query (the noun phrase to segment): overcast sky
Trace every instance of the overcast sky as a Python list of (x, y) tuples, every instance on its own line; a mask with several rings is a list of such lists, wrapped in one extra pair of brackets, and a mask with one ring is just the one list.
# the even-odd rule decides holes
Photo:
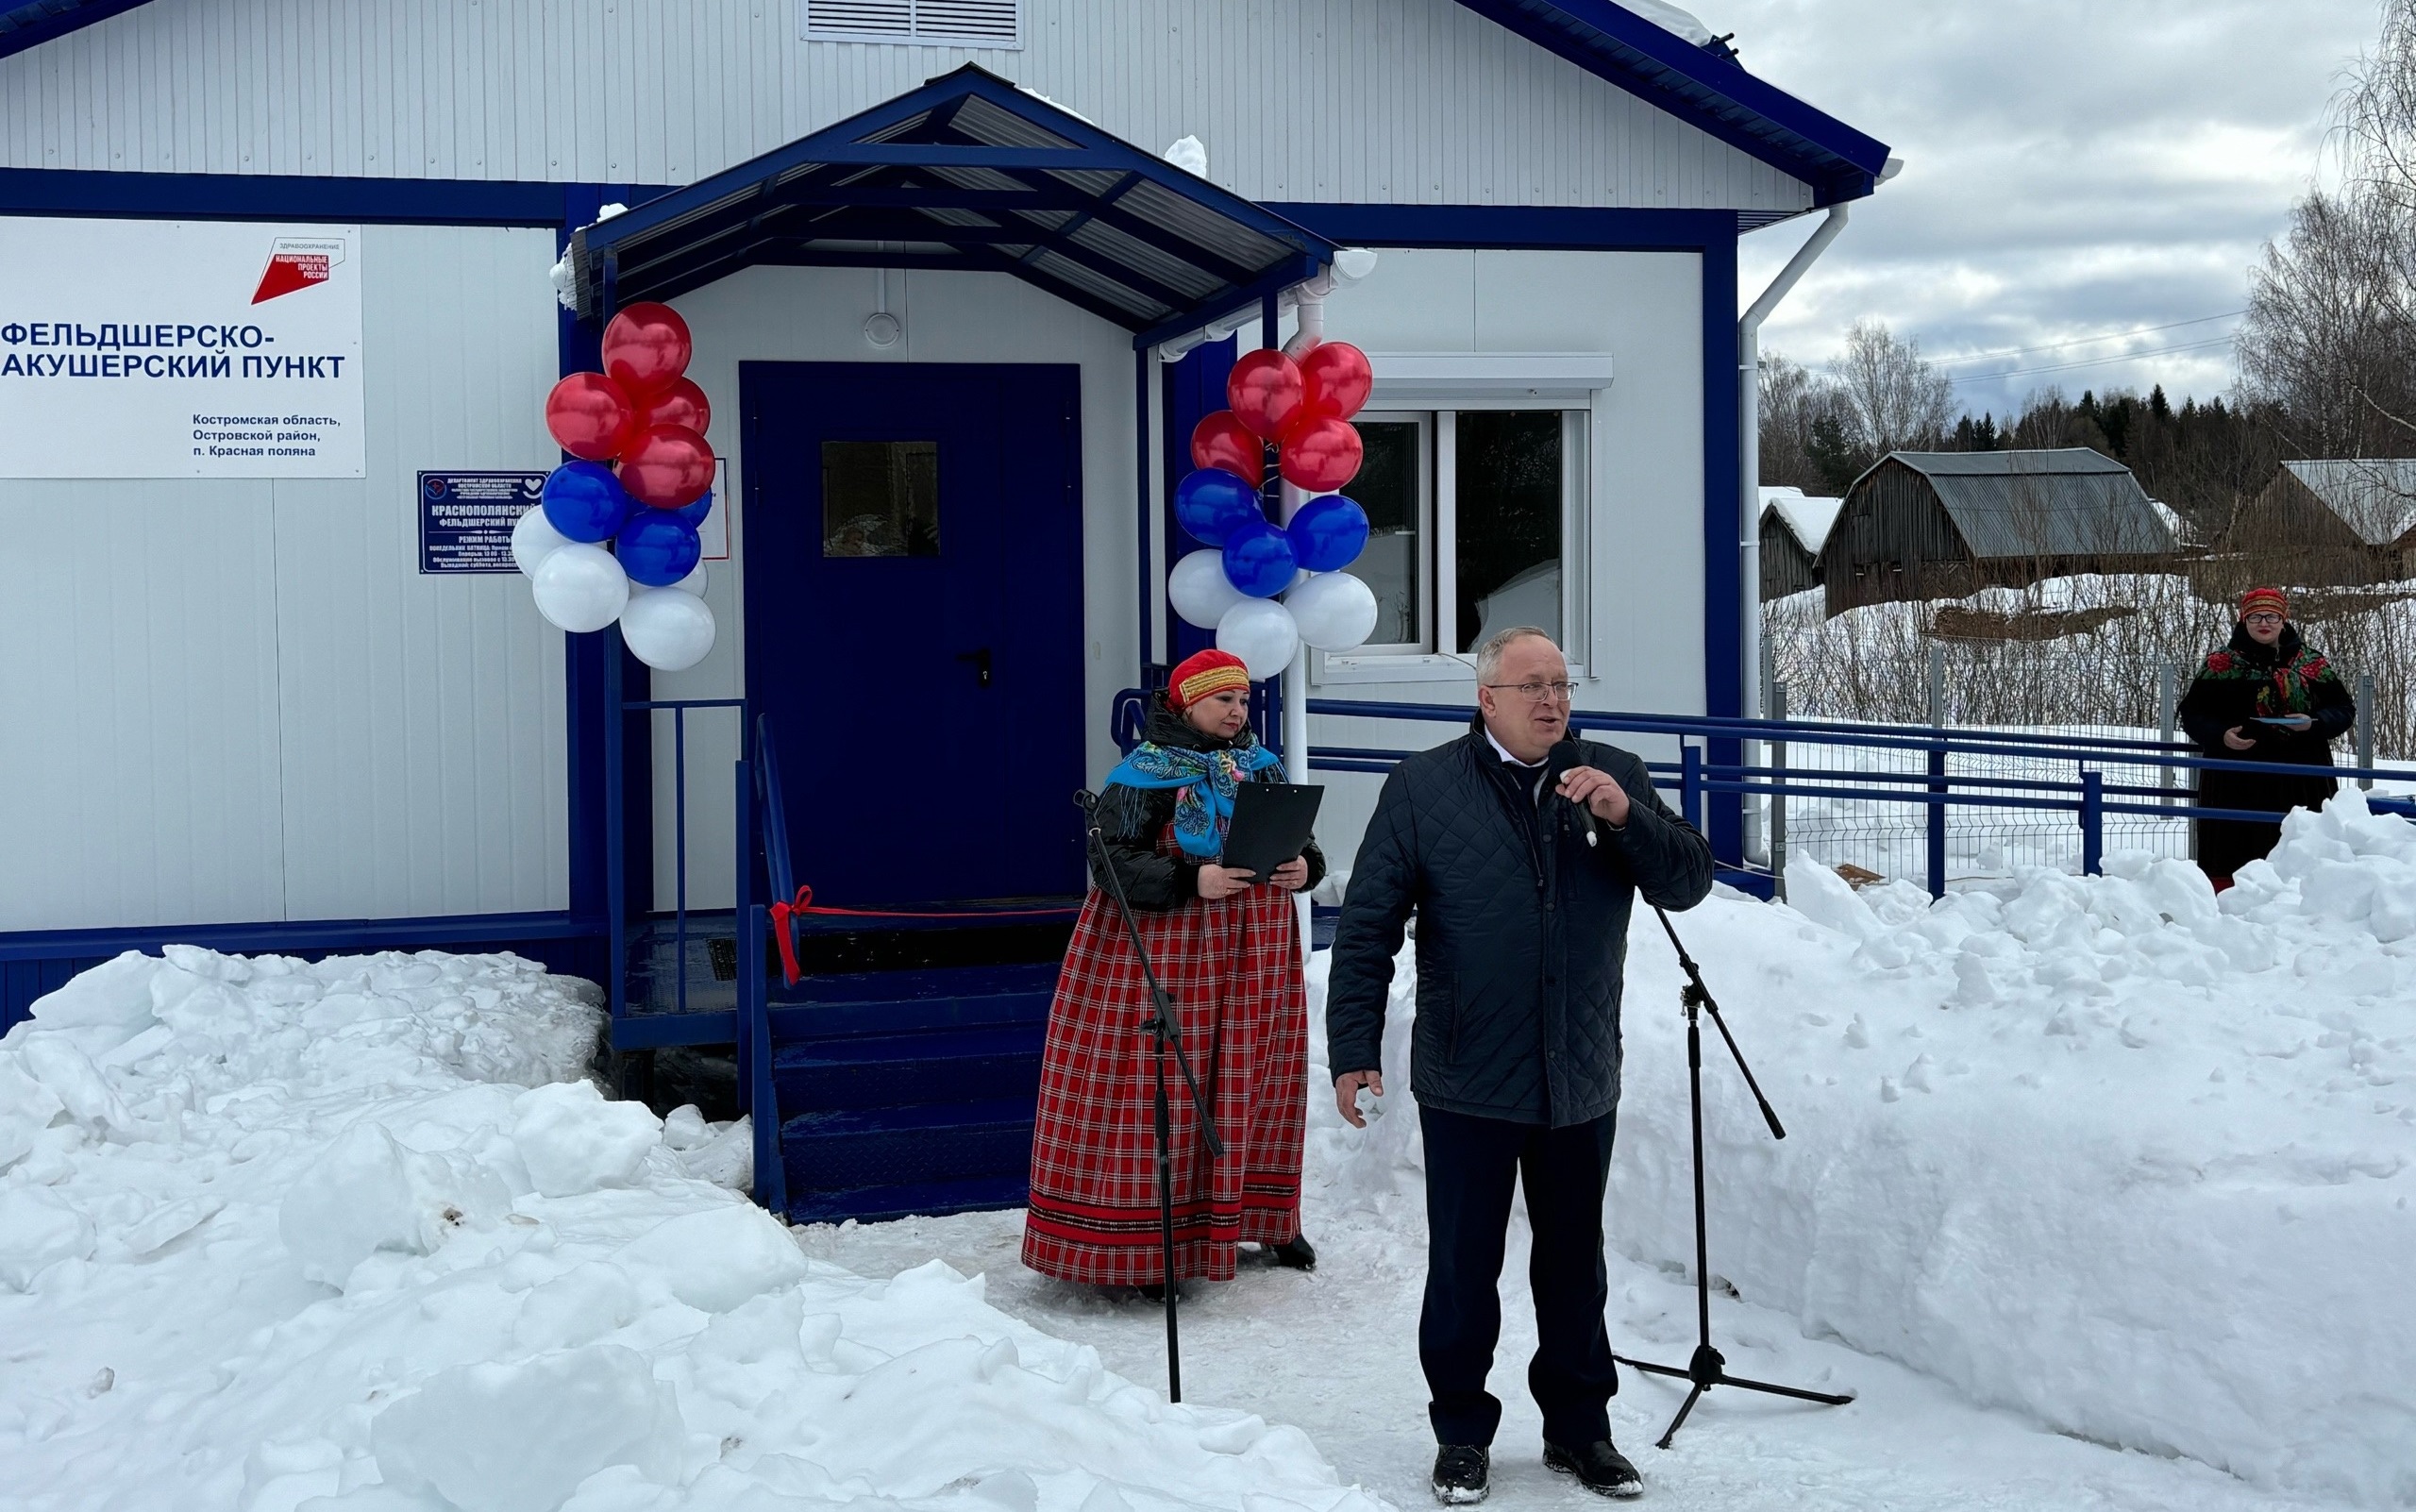
[[(2321, 169), (2327, 111), (2346, 68), (2379, 29), (2376, 0), (1686, 0), (1713, 32), (1731, 32), (1750, 70), (1888, 143), (1905, 171), (1854, 209), (1851, 225), (1765, 328), (1764, 347), (1814, 362), (1831, 356), (1854, 319), (1877, 316), (1943, 364), (1969, 410), (2004, 414), (2036, 386), (2059, 383), (2067, 394), (2162, 382), (2171, 397), (2222, 394), (2232, 382), (2228, 319), (2177, 326), (2241, 309), (2247, 270)], [(1816, 221), (1809, 218), (1749, 235), (1740, 274), (1740, 304), (1754, 299)], [(2169, 325), (2136, 336), (1971, 362), (1946, 360)], [(2212, 342), (2217, 344), (2051, 372), (2038, 369)]]

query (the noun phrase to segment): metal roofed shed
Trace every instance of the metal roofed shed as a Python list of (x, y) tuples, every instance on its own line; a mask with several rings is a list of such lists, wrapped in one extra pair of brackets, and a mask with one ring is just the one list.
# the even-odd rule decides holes
[(2156, 571), (2169, 569), (2178, 545), (2164, 514), (2155, 508), (2128, 468), (2090, 448), (2046, 450), (1891, 453), (1851, 484), (1819, 562), (1830, 615), (1861, 604), (1896, 600), (1961, 597), (1988, 586), (2019, 587), (2072, 573)]
[(2208, 592), (2235, 592), (2251, 578), (2310, 586), (2341, 586), (2401, 580), (2416, 575), (2416, 459), (2331, 459), (2284, 462), (2265, 487), (2242, 504), (2219, 536), (2209, 562)]
[(1765, 485), (1759, 490), (1763, 504), (1760, 521), (1760, 597), (1764, 603), (1820, 585), (1819, 555), (1844, 503), (1837, 497), (1811, 497), (1793, 486)]
[(636, 299), (670, 299), (754, 264), (901, 267), (1007, 273), (1133, 332), (1142, 348), (1259, 304), (1330, 266), (1336, 249), (1330, 242), (1129, 143), (995, 75), (968, 64), (895, 100), (576, 233), (571, 240), (572, 299), (580, 317), (595, 320)]

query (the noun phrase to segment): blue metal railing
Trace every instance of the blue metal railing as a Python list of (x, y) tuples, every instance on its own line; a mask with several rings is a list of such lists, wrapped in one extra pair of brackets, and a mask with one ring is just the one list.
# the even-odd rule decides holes
[[(747, 739), (747, 701), (743, 698), (624, 700), (621, 705), (623, 720), (631, 714), (646, 714), (650, 738), (653, 714), (666, 711), (672, 715), (673, 740), (675, 1008), (678, 1013), (688, 1013), (688, 948), (689, 933), (685, 722), (691, 709), (732, 709), (738, 712), (742, 755)], [(607, 747), (607, 853), (609, 929), (612, 968), (609, 986), (611, 1014), (616, 1023), (628, 1015), (629, 912), (627, 872), (625, 764), (621, 729), (617, 723)]]
[[(1927, 886), (1935, 896), (1946, 890), (1946, 811), (1958, 807), (2072, 813), (2079, 827), (2084, 871), (2102, 868), (2106, 815), (2118, 813), (2171, 819), (2274, 822), (2274, 814), (2179, 803), (2175, 789), (2108, 781), (2102, 767), (2143, 767), (2180, 771), (2222, 770), (2416, 783), (2416, 767), (2278, 768), (2275, 763), (2206, 758), (2190, 748), (2147, 740), (2073, 736), (2026, 731), (1959, 731), (1943, 728), (1579, 711), (1569, 716), (1575, 730), (1675, 736), (1682, 744), (1679, 762), (1646, 762), (1658, 785), (1676, 788), (1681, 814), (1700, 827), (1707, 794), (1859, 800), (1926, 808)], [(1715, 740), (1872, 748), (1923, 753), (1923, 770), (1895, 773), (1708, 761), (1703, 745)], [(1312, 715), (1441, 723), (1466, 727), (1476, 713), (1470, 706), (1311, 699)], [(1948, 758), (1958, 755), (2072, 763), (2072, 780), (1951, 772)], [(1369, 748), (1312, 746), (1309, 764), (1314, 769), (1381, 774), (1410, 751)], [(2369, 796), (2373, 808), (2416, 818), (2416, 801)]]

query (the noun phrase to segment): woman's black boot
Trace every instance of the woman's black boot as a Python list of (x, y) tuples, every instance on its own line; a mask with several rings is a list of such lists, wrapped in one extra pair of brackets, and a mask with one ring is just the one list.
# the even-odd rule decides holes
[(1303, 1271), (1313, 1271), (1317, 1265), (1317, 1252), (1302, 1234), (1284, 1243), (1269, 1247), (1268, 1252), (1278, 1266)]

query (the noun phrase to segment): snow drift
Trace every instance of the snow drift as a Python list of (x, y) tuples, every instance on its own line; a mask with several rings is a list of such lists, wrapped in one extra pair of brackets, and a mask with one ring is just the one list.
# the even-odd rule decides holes
[(43, 1000), (0, 1046), (0, 1509), (71, 1512), (102, 1506), (170, 1506), (266, 1512), (674, 1512), (682, 1508), (947, 1508), (971, 1512), (1157, 1512), (1183, 1508), (1374, 1512), (1298, 1434), (1234, 1412), (1178, 1407), (1101, 1369), (1095, 1352), (1049, 1339), (986, 1305), (981, 1285), (934, 1263), (878, 1284), (807, 1259), (780, 1223), (719, 1184), (745, 1184), (746, 1125), (711, 1130), (688, 1108), (665, 1121), (578, 1080), (600, 1024), (590, 988), (509, 956), (385, 955), (306, 964), (174, 948), (165, 961), (122, 956)]
[[(1969, 1396), (2099, 1442), (2201, 1460), (2261, 1485), (2384, 1505), (2416, 1504), (2416, 1310), (2408, 1294), (2416, 1200), (2416, 826), (2370, 812), (2355, 792), (2287, 822), (2283, 845), (2220, 900), (2189, 863), (2117, 854), (2102, 878), (2031, 868), (2002, 887), (1933, 900), (1907, 882), (1857, 894), (1817, 865), (1789, 868), (1790, 908), (1722, 895), (1677, 921), (1790, 1135), (1773, 1143), (1710, 1026), (1704, 1027), (1712, 1269), (1749, 1301), (1793, 1314), (1806, 1330), (1940, 1376)], [(1636, 1258), (1691, 1271), (1693, 1251), (1681, 977), (1656, 922), (1642, 913), (1631, 937), (1620, 1127), (1607, 1217), (1613, 1242)], [(1416, 1189), (1419, 1156), (1407, 1078), (1410, 999), (1397, 990), (1387, 1025), (1388, 1110), (1365, 1132), (1314, 1128), (1312, 1170), (1351, 1191)]]

